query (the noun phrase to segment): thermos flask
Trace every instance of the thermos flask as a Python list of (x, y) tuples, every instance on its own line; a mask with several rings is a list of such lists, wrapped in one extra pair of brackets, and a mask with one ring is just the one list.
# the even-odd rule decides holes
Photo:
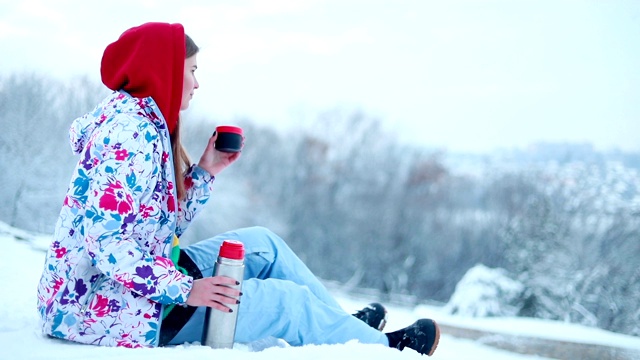
[[(238, 304), (224, 304), (234, 311), (226, 312), (210, 308), (206, 309), (205, 325), (203, 335), (203, 343), (207, 346), (214, 348), (233, 348), (238, 312)], [(240, 289), (241, 288), (244, 272), (244, 248), (241, 242), (233, 240), (225, 240), (220, 248), (219, 255), (215, 264), (214, 271), (214, 276), (226, 276), (236, 279), (240, 284), (232, 287)]]

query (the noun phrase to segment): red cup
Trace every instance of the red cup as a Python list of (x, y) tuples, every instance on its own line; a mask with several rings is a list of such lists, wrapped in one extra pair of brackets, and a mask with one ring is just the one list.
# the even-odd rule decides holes
[(219, 126), (215, 129), (218, 134), (215, 144), (215, 148), (219, 151), (223, 152), (232, 153), (240, 152), (242, 149), (244, 137), (243, 135), (243, 131), (240, 127), (232, 126)]

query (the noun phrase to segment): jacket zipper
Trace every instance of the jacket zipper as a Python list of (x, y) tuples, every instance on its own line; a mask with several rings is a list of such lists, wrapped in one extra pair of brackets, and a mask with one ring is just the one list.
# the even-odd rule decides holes
[(87, 297), (87, 300), (81, 309), (81, 316), (85, 317), (84, 316), (85, 311), (86, 312), (89, 305), (95, 296), (98, 288), (104, 281), (106, 277), (104, 274), (101, 274), (99, 278), (95, 281), (91, 288), (91, 290)]

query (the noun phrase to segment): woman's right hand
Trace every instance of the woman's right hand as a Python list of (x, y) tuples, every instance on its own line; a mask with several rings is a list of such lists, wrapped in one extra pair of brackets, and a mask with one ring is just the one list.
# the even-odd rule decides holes
[(233, 278), (222, 276), (213, 276), (195, 280), (188, 298), (185, 304), (192, 306), (207, 306), (225, 312), (230, 312), (231, 309), (223, 304), (238, 304), (241, 294), (240, 290), (230, 287), (238, 285), (238, 282)]
[(212, 176), (216, 176), (223, 170), (237, 160), (240, 156), (242, 152), (230, 153), (222, 152), (215, 149), (215, 144), (218, 134), (216, 131), (210, 138), (206, 148), (201, 157), (198, 163), (198, 166), (210, 173)]

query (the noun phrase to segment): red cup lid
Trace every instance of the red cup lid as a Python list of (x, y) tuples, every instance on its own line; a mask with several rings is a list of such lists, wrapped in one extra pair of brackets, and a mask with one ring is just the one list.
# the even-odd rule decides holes
[(233, 133), (241, 135), (243, 135), (243, 131), (242, 128), (234, 126), (218, 126), (217, 128), (216, 126), (216, 131), (220, 133)]
[(244, 255), (245, 253), (243, 244), (241, 242), (234, 240), (224, 240), (220, 248), (220, 252), (219, 253), (220, 257), (232, 259), (236, 260), (240, 260), (244, 259)]

